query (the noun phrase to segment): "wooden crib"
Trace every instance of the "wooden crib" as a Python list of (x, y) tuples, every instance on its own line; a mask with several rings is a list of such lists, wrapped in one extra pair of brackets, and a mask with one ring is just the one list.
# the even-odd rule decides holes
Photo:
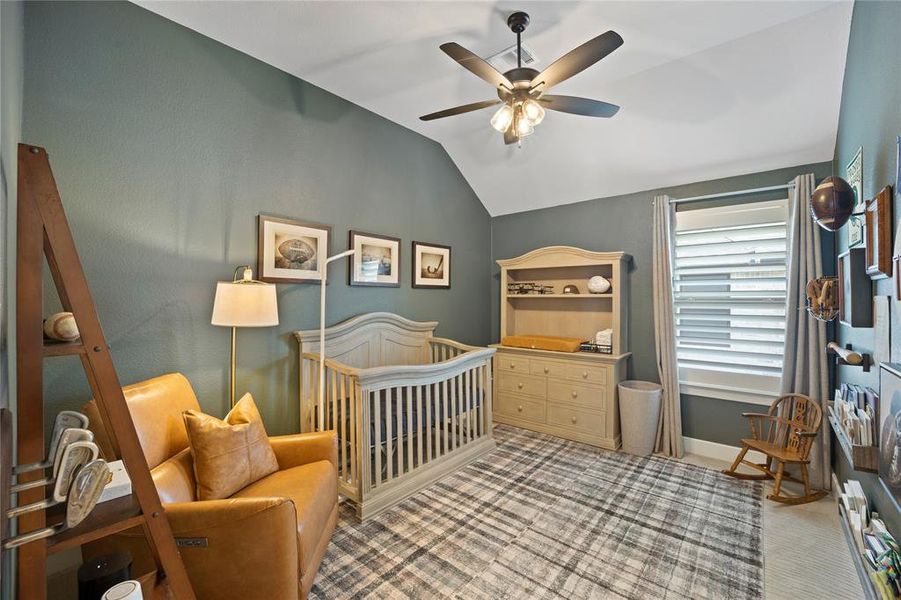
[[(470, 346), (447, 339), (432, 337), (438, 322), (415, 322), (391, 313), (379, 312), (360, 315), (326, 329), (325, 393), (323, 398), (325, 430), (336, 430), (339, 438), (338, 461), (339, 492), (354, 502), (358, 518), (362, 520), (384, 510), (450, 472), (493, 450), (491, 395), (493, 349)], [(319, 330), (295, 331), (300, 347), (300, 414), (302, 431), (318, 430)]]

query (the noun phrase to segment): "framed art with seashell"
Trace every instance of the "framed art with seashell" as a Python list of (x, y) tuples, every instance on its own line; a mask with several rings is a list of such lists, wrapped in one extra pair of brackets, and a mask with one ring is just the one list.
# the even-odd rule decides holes
[(322, 280), (321, 270), (324, 258), (328, 256), (331, 227), (327, 225), (305, 222), (261, 213), (258, 218), (259, 222), (258, 257), (258, 276), (261, 281), (272, 283), (316, 283)]

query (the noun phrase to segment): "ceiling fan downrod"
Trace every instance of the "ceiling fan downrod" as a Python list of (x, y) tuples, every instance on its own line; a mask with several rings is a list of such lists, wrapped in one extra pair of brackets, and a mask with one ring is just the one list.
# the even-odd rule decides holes
[(521, 35), (528, 25), (530, 21), (529, 15), (526, 13), (518, 10), (510, 15), (507, 20), (508, 27), (516, 34), (517, 40), (517, 68), (522, 68), (521, 55)]

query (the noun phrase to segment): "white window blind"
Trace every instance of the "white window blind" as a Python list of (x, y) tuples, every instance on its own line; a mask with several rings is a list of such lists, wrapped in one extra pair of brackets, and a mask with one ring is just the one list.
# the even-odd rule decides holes
[(673, 288), (678, 364), (682, 391), (706, 396), (767, 403), (778, 393), (783, 361), (785, 333), (787, 233), (787, 200), (776, 200), (676, 212), (673, 269)]

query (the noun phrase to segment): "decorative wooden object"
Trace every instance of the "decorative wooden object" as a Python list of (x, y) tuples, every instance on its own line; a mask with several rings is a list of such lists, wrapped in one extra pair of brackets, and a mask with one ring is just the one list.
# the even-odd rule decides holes
[[(493, 345), (498, 350), (495, 357), (494, 416), (496, 421), (612, 449), (621, 446), (616, 385), (625, 377), (630, 354), (627, 349), (628, 265), (632, 257), (622, 252), (595, 252), (567, 246), (554, 246), (537, 249), (519, 257), (497, 261), (501, 268), (500, 287), (500, 337), (516, 335), (549, 335), (594, 340), (596, 331), (612, 329), (612, 354), (581, 352), (568, 353)], [(605, 294), (561, 294), (564, 286), (574, 284), (586, 290), (586, 282), (597, 274), (610, 281), (611, 287)], [(507, 294), (508, 283), (531, 281), (553, 286), (555, 293), (543, 295)]]
[(862, 354), (853, 351), (853, 344), (848, 344), (843, 348), (835, 342), (829, 342), (826, 347), (826, 352), (836, 355), (836, 364), (852, 366), (861, 366), (864, 372), (869, 372), (873, 363), (871, 355), (866, 353)]
[(872, 327), (872, 281), (866, 272), (866, 248), (857, 247), (848, 250), (838, 256), (837, 268), (839, 288), (839, 319), (842, 324), (853, 327)]
[(875, 446), (864, 446), (852, 444), (845, 431), (831, 407), (828, 408), (829, 414), (828, 419), (842, 450), (848, 462), (854, 470), (878, 473), (879, 448)]
[[(787, 394), (774, 401), (767, 414), (743, 413), (748, 419), (753, 437), (740, 440), (742, 448), (731, 466), (722, 472), (735, 478), (761, 480), (774, 479), (774, 489), (767, 499), (786, 504), (801, 504), (817, 500), (829, 494), (826, 490), (813, 490), (810, 485), (808, 472), (809, 454), (814, 440), (818, 433), (822, 418), (822, 411), (816, 402), (801, 394)], [(782, 490), (783, 479), (804, 483), (804, 495), (789, 495)], [(766, 458), (765, 463), (754, 463), (744, 459), (749, 449), (762, 453)], [(800, 472), (800, 480), (785, 472), (786, 465), (798, 465)], [(743, 464), (763, 473), (759, 475), (742, 473), (737, 470)]]
[(876, 279), (892, 276), (892, 186), (886, 186), (872, 199), (867, 202), (865, 211), (866, 223), (865, 233), (866, 237), (866, 272), (871, 278)]
[[(193, 599), (194, 595), (136, 434), (82, 268), (50, 167), (47, 153), (43, 148), (21, 144), (18, 148), (18, 204), (16, 281), (17, 399), (17, 460), (23, 464), (43, 461), (44, 456), (43, 357), (76, 355), (80, 357), (87, 378), (111, 436), (110, 442), (124, 461), (133, 485), (133, 495), (99, 505), (79, 526), (18, 548), (17, 598), (46, 599), (46, 560), (48, 555), (139, 525), (143, 526), (152, 555), (157, 565), (156, 589), (162, 594), (168, 592), (178, 599)], [(79, 342), (44, 344), (42, 323), (43, 291), (42, 267), (45, 256), (64, 310), (74, 313), (82, 337)], [(59, 521), (59, 515), (50, 510), (33, 512), (18, 518), (19, 533), (25, 533)], [(17, 500), (20, 505), (45, 499), (45, 487), (19, 492)], [(18, 478), (22, 482), (41, 478), (44, 472), (34, 471)]]
[[(357, 517), (362, 521), (392, 506), (431, 483), (496, 448), (492, 433), (491, 364), (494, 349), (469, 346), (448, 339), (432, 337), (438, 322), (415, 322), (391, 313), (377, 312), (358, 316), (325, 329), (326, 347), (323, 429), (336, 429), (339, 440), (338, 472), (339, 492), (355, 503)], [(301, 431), (318, 429), (319, 329), (293, 332), (300, 345), (300, 399)]]

